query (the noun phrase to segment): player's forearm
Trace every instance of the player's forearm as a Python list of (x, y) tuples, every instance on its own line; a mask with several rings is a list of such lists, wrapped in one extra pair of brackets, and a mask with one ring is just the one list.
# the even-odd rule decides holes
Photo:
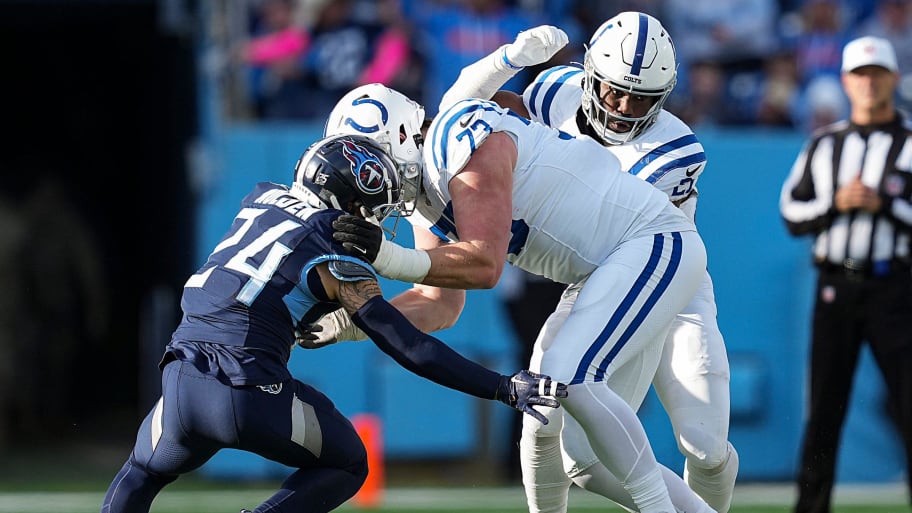
[(398, 310), (414, 325), (423, 332), (429, 333), (449, 328), (455, 324), (461, 314), (464, 306), (466, 294), (464, 290), (456, 289), (447, 289), (425, 286), (419, 284), (392, 298), (390, 302)]
[(524, 67), (543, 63), (549, 60), (568, 43), (568, 37), (560, 28), (548, 25), (542, 25), (519, 33), (513, 42), (502, 46), (487, 56), (463, 69), (457, 80), (444, 95), (439, 106), (440, 111), (462, 99), (469, 98), (490, 99), (495, 92)]
[(421, 283), (436, 287), (453, 288), (469, 290), (474, 289), (490, 289), (495, 287), (502, 273), (505, 259), (506, 251), (498, 251), (490, 244), (484, 241), (459, 241), (461, 242), (445, 245), (428, 251), (431, 261), (431, 268)]
[(494, 399), (503, 376), (467, 359), (439, 340), (418, 330), (395, 308), (381, 297), (375, 297), (370, 300), (352, 316), (353, 322), (366, 333), (377, 346), (409, 371), (443, 386), (484, 399)]
[(518, 67), (510, 67), (503, 62), (503, 46), (492, 53), (462, 69), (457, 79), (442, 97), (439, 107), (440, 111), (461, 100), (468, 98), (474, 98), (489, 99), (508, 81), (522, 69)]
[(394, 242), (383, 239), (378, 253), (372, 264), (377, 273), (389, 279), (438, 287), (465, 289), (487, 289), (495, 287), (503, 268), (507, 245), (506, 241), (487, 242), (492, 238), (478, 237), (468, 242), (463, 241), (428, 249), (412, 249), (401, 246)]
[[(391, 299), (390, 303), (417, 328), (426, 333), (442, 330), (452, 327), (460, 316), (465, 300), (465, 291), (416, 285)], [(356, 293), (356, 283), (340, 285), (340, 300), (348, 306), (348, 311), (344, 308), (326, 315), (317, 322), (323, 328), (317, 335), (315, 347), (321, 344), (326, 344), (346, 340), (358, 341), (369, 339), (368, 335), (354, 324), (348, 312), (355, 312), (372, 297)], [(374, 295), (380, 295), (378, 286)]]

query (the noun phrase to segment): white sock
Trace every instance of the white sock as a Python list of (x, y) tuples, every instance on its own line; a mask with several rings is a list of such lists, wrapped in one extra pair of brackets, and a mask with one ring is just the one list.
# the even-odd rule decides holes
[(638, 480), (624, 483), (624, 487), (628, 492), (641, 513), (672, 513), (676, 511), (670, 499), (660, 468), (656, 468), (645, 476)]
[(739, 466), (739, 459), (738, 454), (734, 447), (729, 442), (728, 447), (728, 456), (722, 464), (712, 469), (707, 469), (694, 466), (688, 461), (685, 466), (684, 475), (684, 480), (695, 493), (705, 500), (707, 504), (719, 513), (727, 513), (732, 503), (733, 493)]
[[(599, 462), (573, 476), (573, 483), (586, 490), (605, 497), (611, 500), (626, 510), (636, 513), (637, 509), (631, 497), (618, 480)], [(685, 484), (681, 477), (663, 465), (660, 466), (669, 495), (677, 513), (715, 513), (698, 495)]]
[(551, 423), (543, 429), (551, 432), (552, 424), (557, 424), (556, 433), (542, 431), (540, 426), (531, 425), (539, 422), (533, 418), (525, 419), (520, 443), (521, 467), (525, 492), (530, 513), (567, 513), (568, 498), (571, 481), (564, 471), (560, 443), (560, 415), (549, 415)]
[(567, 412), (580, 424), (598, 460), (613, 474), (618, 477), (641, 513), (671, 513), (675, 511), (660, 469), (643, 427), (632, 408), (604, 383), (586, 382), (569, 386), (569, 396), (561, 402)]

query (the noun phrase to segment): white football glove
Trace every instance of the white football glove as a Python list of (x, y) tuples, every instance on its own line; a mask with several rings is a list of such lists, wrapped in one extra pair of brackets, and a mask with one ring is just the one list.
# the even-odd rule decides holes
[(316, 349), (342, 341), (362, 341), (369, 337), (352, 322), (349, 316), (343, 308), (339, 309), (323, 316), (314, 324), (315, 328), (309, 331), (309, 335), (297, 334), (296, 343), (304, 349)]
[(548, 61), (560, 50), (567, 45), (569, 40), (567, 34), (558, 27), (547, 25), (542, 25), (519, 33), (514, 42), (504, 46), (503, 56), (506, 60), (506, 64), (515, 68), (519, 68), (541, 64)]

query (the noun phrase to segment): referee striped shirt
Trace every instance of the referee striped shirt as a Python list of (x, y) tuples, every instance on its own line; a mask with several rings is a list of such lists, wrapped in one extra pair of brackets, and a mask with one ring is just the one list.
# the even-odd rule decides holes
[[(780, 211), (791, 235), (815, 234), (814, 257), (816, 262), (842, 266), (849, 262), (860, 262), (866, 265), (909, 259), (912, 224), (912, 123), (899, 112), (893, 121), (885, 124), (862, 126), (844, 120), (816, 131), (803, 148), (783, 186), (780, 197)], [(882, 200), (882, 210), (875, 214), (862, 211), (838, 212), (835, 207), (835, 190), (860, 176), (864, 184), (877, 190)]]

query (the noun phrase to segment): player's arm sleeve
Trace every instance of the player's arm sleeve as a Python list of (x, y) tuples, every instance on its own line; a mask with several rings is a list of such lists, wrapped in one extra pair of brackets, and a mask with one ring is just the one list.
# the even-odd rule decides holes
[(395, 308), (380, 296), (375, 296), (366, 302), (352, 317), (353, 322), (366, 333), (379, 348), (408, 370), (422, 377), (449, 388), (484, 399), (495, 399), (502, 382), (505, 377), (478, 364), (464, 357), (439, 340), (418, 330)]
[(566, 33), (557, 27), (549, 25), (541, 25), (520, 32), (512, 43), (505, 44), (487, 56), (463, 69), (457, 80), (443, 96), (439, 110), (443, 110), (460, 99), (471, 98), (491, 99), (495, 92), (524, 67), (543, 63), (548, 61), (568, 43), (569, 39)]
[(523, 68), (509, 67), (503, 60), (503, 47), (500, 47), (492, 53), (462, 69), (457, 79), (443, 95), (438, 110), (442, 111), (462, 99), (473, 98), (490, 99), (505, 84)]

